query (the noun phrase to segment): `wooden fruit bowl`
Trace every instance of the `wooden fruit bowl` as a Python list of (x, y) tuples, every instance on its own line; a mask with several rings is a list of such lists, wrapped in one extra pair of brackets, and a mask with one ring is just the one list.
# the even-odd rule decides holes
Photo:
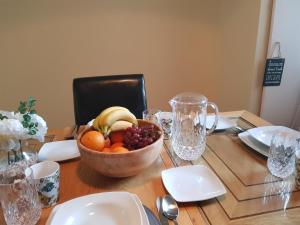
[(89, 127), (85, 129), (78, 135), (77, 139), (77, 143), (81, 156), (82, 161), (90, 167), (94, 169), (103, 175), (111, 177), (127, 177), (135, 175), (142, 171), (148, 167), (156, 160), (160, 153), (162, 149), (163, 143), (163, 132), (160, 127), (148, 121), (142, 120), (138, 120), (139, 126), (143, 126), (149, 124), (153, 124), (157, 130), (159, 130), (161, 135), (160, 135), (159, 139), (150, 145), (146, 146), (146, 147), (131, 151), (127, 153), (106, 153), (93, 150), (86, 147), (80, 142), (82, 135), (89, 130), (93, 129)]

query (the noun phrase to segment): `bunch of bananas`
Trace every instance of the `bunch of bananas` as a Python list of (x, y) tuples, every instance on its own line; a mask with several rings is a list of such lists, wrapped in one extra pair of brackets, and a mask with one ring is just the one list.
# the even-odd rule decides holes
[(106, 109), (101, 112), (95, 119), (93, 123), (93, 127), (97, 130), (102, 132), (105, 136), (108, 136), (110, 132), (119, 130), (123, 130), (134, 125), (137, 125), (137, 120), (135, 116), (126, 108), (119, 106), (114, 106)]

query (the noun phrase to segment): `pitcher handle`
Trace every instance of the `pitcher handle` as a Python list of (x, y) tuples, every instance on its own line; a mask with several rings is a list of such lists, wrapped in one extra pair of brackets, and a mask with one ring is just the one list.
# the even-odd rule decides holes
[(212, 127), (206, 131), (207, 136), (209, 134), (210, 134), (216, 129), (218, 121), (218, 112), (219, 114), (218, 108), (216, 104), (212, 102), (208, 102), (207, 105), (213, 108), (215, 117), (215, 120)]

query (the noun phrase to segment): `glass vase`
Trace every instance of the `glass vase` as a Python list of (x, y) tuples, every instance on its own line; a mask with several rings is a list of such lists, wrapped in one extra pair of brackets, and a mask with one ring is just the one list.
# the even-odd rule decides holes
[(12, 165), (16, 163), (22, 165), (26, 167), (30, 166), (36, 163), (38, 158), (38, 151), (40, 147), (40, 143), (36, 140), (31, 139), (27, 139), (25, 140), (19, 140), (19, 145), (17, 145), (14, 149), (6, 150), (0, 150), (0, 167), (4, 167)]

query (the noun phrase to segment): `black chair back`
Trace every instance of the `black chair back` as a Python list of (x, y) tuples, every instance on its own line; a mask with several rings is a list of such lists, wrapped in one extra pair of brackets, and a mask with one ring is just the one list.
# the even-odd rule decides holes
[(143, 74), (131, 74), (127, 75), (117, 75), (105, 76), (87, 77), (75, 78), (73, 81), (73, 89), (74, 109), (76, 126), (85, 124), (97, 116), (103, 109), (113, 106), (122, 106), (127, 108), (138, 118), (142, 118), (142, 112), (147, 108), (147, 104), (144, 78)]

